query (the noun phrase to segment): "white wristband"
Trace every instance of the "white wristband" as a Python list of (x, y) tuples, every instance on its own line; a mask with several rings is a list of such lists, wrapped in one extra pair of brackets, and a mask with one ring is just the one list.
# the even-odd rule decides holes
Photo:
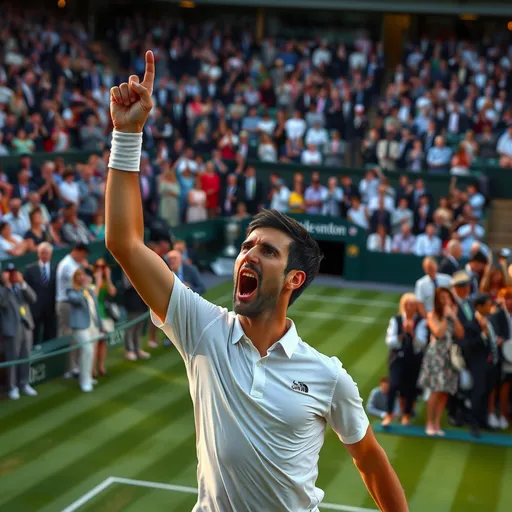
[(138, 172), (140, 171), (140, 163), (142, 148), (142, 133), (126, 133), (113, 130), (110, 157), (108, 167), (114, 169), (123, 171)]

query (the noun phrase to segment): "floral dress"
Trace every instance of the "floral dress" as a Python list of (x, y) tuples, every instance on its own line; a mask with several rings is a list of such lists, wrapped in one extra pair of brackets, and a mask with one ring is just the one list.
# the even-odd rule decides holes
[(453, 342), (454, 327), (454, 323), (452, 319), (448, 319), (448, 328), (443, 338), (436, 338), (432, 335), (424, 356), (418, 382), (418, 386), (431, 392), (443, 392), (452, 395), (456, 394), (458, 387), (458, 373), (452, 365), (450, 354), (450, 349)]

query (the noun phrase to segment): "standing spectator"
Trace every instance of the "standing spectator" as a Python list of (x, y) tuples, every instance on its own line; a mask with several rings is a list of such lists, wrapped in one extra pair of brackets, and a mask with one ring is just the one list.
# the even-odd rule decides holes
[(422, 263), (422, 267), (425, 274), (424, 276), (416, 281), (415, 286), (414, 293), (418, 300), (418, 305), (421, 316), (426, 317), (426, 313), (430, 312), (433, 308), (435, 291), (439, 287), (448, 287), (451, 283), (451, 278), (449, 275), (438, 273), (438, 268), (436, 260), (431, 257), (425, 257)]
[(201, 178), (198, 174), (195, 179), (193, 188), (188, 193), (188, 205), (186, 217), (188, 223), (193, 222), (197, 222), (205, 220), (208, 218), (206, 206), (207, 202), (207, 197), (206, 193), (202, 188), (202, 183)]
[(205, 294), (206, 288), (196, 267), (192, 265), (183, 262), (182, 254), (177, 250), (173, 250), (168, 253), (167, 258), (169, 267), (186, 286), (199, 295)]
[(414, 294), (406, 293), (400, 298), (398, 315), (392, 317), (389, 324), (386, 335), (386, 344), (390, 350), (389, 359), (389, 376), (390, 386), (386, 408), (386, 413), (381, 426), (386, 426), (391, 423), (396, 406), (396, 399), (399, 394), (400, 410), (402, 414), (402, 425), (408, 425), (414, 409), (414, 405), (418, 394), (417, 383), (423, 357), (423, 351), (428, 342), (428, 338), (425, 319), (418, 313), (418, 301)]
[(396, 170), (398, 161), (400, 154), (400, 146), (394, 137), (396, 137), (394, 129), (390, 126), (386, 131), (386, 138), (379, 141), (377, 145), (377, 155), (379, 166), (383, 169), (392, 170)]
[(440, 288), (435, 291), (433, 310), (427, 313), (427, 324), (432, 336), (424, 357), (418, 383), (420, 387), (430, 392), (427, 407), (427, 417), (426, 434), (430, 436), (444, 436), (445, 432), (441, 428), (441, 417), (447, 403), (449, 395), (455, 395), (458, 388), (458, 374), (451, 362), (450, 349), (455, 337), (459, 339), (464, 338), (464, 329), (457, 316), (458, 308), (454, 298), (448, 289)]
[[(149, 353), (141, 349), (140, 338), (143, 325), (143, 321), (139, 321), (131, 325), (125, 329), (125, 356), (127, 360), (133, 361), (137, 359), (147, 359), (151, 357)], [(123, 291), (124, 305), (127, 311), (127, 321), (132, 322), (138, 317), (146, 313), (147, 307), (127, 277), (123, 272)]]
[(0, 222), (0, 260), (4, 260), (10, 257), (14, 257), (24, 255), (27, 249), (26, 241), (22, 239), (19, 235), (13, 234), (9, 222), (2, 221), (4, 222)]
[(159, 204), (159, 216), (166, 221), (172, 229), (180, 224), (179, 207), (180, 185), (177, 179), (175, 169), (170, 167), (169, 162), (164, 162), (162, 165), (162, 171), (158, 179), (158, 192), (160, 197)]
[(248, 166), (245, 172), (244, 189), (244, 198), (248, 213), (252, 215), (256, 214), (261, 209), (263, 202), (263, 187), (261, 181), (258, 180), (256, 176), (256, 169), (252, 166)]
[(416, 242), (414, 250), (414, 254), (421, 257), (428, 256), (437, 256), (441, 254), (442, 244), (441, 239), (435, 235), (435, 225), (431, 223), (426, 225), (425, 233), (419, 234), (416, 238)]
[(441, 261), (439, 266), (439, 270), (441, 273), (453, 276), (454, 273), (460, 270), (460, 265), (459, 261), (462, 255), (462, 248), (460, 242), (457, 240), (450, 240), (447, 245), (446, 250), (445, 257)]
[(336, 177), (330, 177), (328, 180), (327, 194), (324, 201), (323, 206), (323, 210), (322, 214), (328, 216), (333, 217), (337, 217), (341, 216), (342, 211), (343, 197), (343, 189), (338, 186), (338, 182)]
[(484, 238), (485, 232), (484, 228), (476, 222), (479, 220), (473, 216), (468, 218), (468, 222), (460, 226), (457, 230), (457, 234), (461, 241), (462, 251), (464, 258), (469, 258), (470, 254), (471, 248), (475, 242), (478, 242)]
[[(97, 300), (98, 310), (100, 319), (102, 326), (101, 332), (108, 334), (114, 331), (115, 327), (114, 321), (108, 314), (105, 302), (116, 296), (116, 289), (112, 282), (111, 275), (111, 269), (107, 265), (104, 259), (100, 258), (95, 263), (93, 268), (94, 282), (94, 286), (93, 290)], [(107, 372), (105, 365), (107, 353), (107, 338), (101, 338), (95, 345), (95, 350), (92, 374), (95, 378), (97, 375), (106, 376)]]
[(62, 237), (65, 242), (69, 244), (74, 244), (78, 243), (87, 244), (95, 239), (94, 238), (83, 221), (78, 218), (77, 213), (77, 207), (73, 204), (69, 204), (64, 209), (64, 223), (62, 229)]
[(79, 369), (79, 381), (80, 387), (83, 392), (92, 392), (94, 381), (92, 376), (94, 360), (94, 343), (90, 341), (98, 338), (103, 328), (99, 312), (98, 302), (93, 291), (87, 283), (87, 277), (83, 269), (79, 268), (73, 272), (72, 279), (72, 286), (66, 290), (67, 302), (70, 308), (69, 326), (72, 331), (74, 339), (80, 347), (80, 354), (78, 359)]
[(212, 161), (208, 161), (205, 166), (205, 172), (201, 174), (201, 179), (202, 189), (206, 194), (206, 206), (208, 218), (212, 218), (216, 217), (218, 210), (221, 185), (221, 181), (219, 176), (215, 170), (215, 167)]
[(269, 195), (270, 199), (270, 208), (275, 209), (283, 213), (287, 213), (289, 209), (289, 204), (290, 192), (289, 188), (285, 185), (283, 180), (276, 176), (274, 181)]
[(312, 172), (311, 185), (306, 189), (304, 197), (306, 208), (306, 213), (313, 215), (319, 215), (321, 214), (329, 194), (327, 188), (320, 184), (320, 176), (318, 172)]
[(105, 212), (101, 211), (96, 213), (92, 217), (92, 221), (88, 228), (95, 240), (105, 240), (105, 218), (104, 213)]
[[(2, 282), (0, 288), (0, 322), (3, 339), (6, 361), (14, 361), (29, 358), (32, 349), (34, 324), (29, 306), (36, 302), (36, 294), (24, 280), (22, 275), (13, 264), (9, 264), (1, 276)], [(38, 394), (29, 384), (30, 372), (30, 363), (27, 362), (8, 367), (8, 375), (9, 397), (12, 401), (20, 398), (20, 391), (29, 396), (34, 396)]]
[(395, 235), (400, 233), (403, 225), (406, 224), (412, 226), (414, 220), (414, 216), (412, 210), (408, 206), (408, 200), (406, 197), (402, 197), (398, 200), (398, 204), (397, 208), (392, 211), (391, 218), (392, 231)]
[(31, 305), (31, 310), (34, 322), (34, 342), (37, 344), (55, 338), (57, 332), (55, 320), (56, 314), (56, 276), (57, 268), (56, 264), (51, 261), (53, 253), (53, 248), (49, 243), (44, 242), (37, 246), (38, 261), (29, 265), (25, 268), (24, 277), (27, 284), (33, 289), (36, 294), (37, 299), (35, 303)]
[[(73, 287), (73, 276), (76, 270), (81, 268), (87, 266), (88, 245), (81, 243), (77, 243), (68, 255), (63, 258), (57, 266), (56, 277), (56, 305), (57, 327), (57, 335), (60, 337), (70, 336), (72, 332), (70, 321), (71, 308), (68, 299), (67, 290)], [(75, 351), (70, 351), (68, 361), (68, 370), (65, 375), (66, 379), (78, 374)]]

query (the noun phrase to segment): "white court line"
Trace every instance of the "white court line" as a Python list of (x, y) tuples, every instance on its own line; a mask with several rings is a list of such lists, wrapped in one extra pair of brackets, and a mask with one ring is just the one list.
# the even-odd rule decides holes
[(77, 510), (84, 505), (93, 499), (116, 481), (116, 479), (112, 477), (108, 477), (108, 478), (78, 499), (70, 505), (61, 512), (73, 512)]
[[(185, 486), (155, 482), (117, 477), (109, 477), (104, 481), (66, 508), (61, 512), (73, 512), (90, 501), (108, 487), (114, 483), (176, 492), (187, 494), (198, 494), (197, 488)], [(337, 504), (322, 503), (320, 507), (323, 510), (331, 510), (343, 512), (378, 512), (378, 510)]]
[[(368, 316), (361, 316), (348, 314), (346, 315), (335, 313), (331, 313), (318, 311), (314, 312), (302, 311), (295, 311), (293, 310), (288, 313), (292, 317), (300, 317), (300, 316), (327, 320), (336, 318), (348, 322), (357, 322), (373, 324), (374, 323), (388, 323), (390, 320), (383, 320), (380, 318)], [(215, 302), (218, 304), (223, 306), (227, 301), (231, 299), (231, 295), (225, 295), (218, 298)], [(334, 302), (325, 297), (324, 296), (325, 302)], [(353, 301), (347, 299), (347, 303), (352, 303)], [(397, 303), (392, 305), (396, 307)], [(304, 296), (304, 298), (310, 298), (308, 297)]]

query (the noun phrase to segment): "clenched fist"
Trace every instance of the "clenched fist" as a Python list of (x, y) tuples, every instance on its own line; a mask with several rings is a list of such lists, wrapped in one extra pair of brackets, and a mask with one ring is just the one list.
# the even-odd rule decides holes
[(155, 65), (154, 56), (152, 51), (147, 51), (145, 58), (145, 75), (142, 83), (139, 83), (139, 78), (135, 75), (129, 76), (129, 83), (123, 83), (117, 87), (112, 87), (110, 97), (110, 108), (111, 116), (115, 130), (127, 133), (141, 133), (148, 117), (153, 105), (151, 97), (153, 90), (155, 71)]

